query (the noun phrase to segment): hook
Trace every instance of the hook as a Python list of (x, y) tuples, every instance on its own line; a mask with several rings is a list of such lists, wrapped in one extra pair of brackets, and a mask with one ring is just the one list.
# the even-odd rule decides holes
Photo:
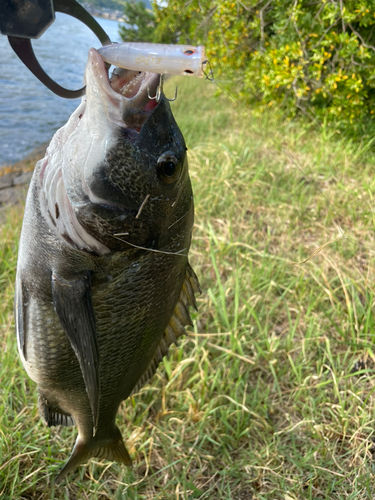
[[(160, 76), (160, 82), (156, 90), (156, 94), (154, 97), (150, 96), (149, 89), (149, 87), (147, 88), (148, 92), (148, 98), (151, 99), (155, 99), (157, 103), (159, 103), (162, 95), (163, 94), (164, 76), (166, 75), (162, 74)], [(174, 98), (170, 99), (165, 96), (165, 93), (164, 95), (167, 101), (172, 102), (176, 100), (177, 96), (177, 86), (176, 86)]]
[(166, 97), (166, 99), (170, 102), (172, 102), (176, 100), (177, 98), (177, 85), (175, 89), (175, 94), (174, 98), (170, 99)]
[[(202, 62), (202, 71), (205, 76), (207, 80), (214, 82), (214, 79), (213, 70), (209, 61), (207, 60), (206, 60)], [(205, 65), (207, 65), (208, 73), (206, 71)]]

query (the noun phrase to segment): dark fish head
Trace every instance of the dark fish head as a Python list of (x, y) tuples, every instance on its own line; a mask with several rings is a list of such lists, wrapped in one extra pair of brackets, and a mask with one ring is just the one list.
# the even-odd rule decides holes
[[(85, 75), (87, 91), (82, 103), (72, 116), (66, 126), (57, 133), (49, 148), (48, 155), (51, 171), (61, 170), (62, 183), (53, 190), (48, 180), (43, 181), (49, 216), (64, 238), (84, 250), (102, 254), (115, 250), (123, 250), (132, 245), (172, 252), (182, 252), (189, 247), (193, 220), (193, 197), (188, 171), (185, 142), (172, 114), (169, 103), (163, 96), (158, 103), (149, 97), (155, 96), (161, 75), (125, 70), (117, 68), (109, 79), (103, 60), (95, 49), (90, 49)], [(74, 231), (88, 244), (88, 248), (75, 242)], [(71, 233), (68, 224), (78, 225)], [(90, 244), (91, 237), (97, 244)]]

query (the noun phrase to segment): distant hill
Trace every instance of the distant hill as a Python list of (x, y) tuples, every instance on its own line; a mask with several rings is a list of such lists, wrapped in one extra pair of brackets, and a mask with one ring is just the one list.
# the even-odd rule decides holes
[[(123, 11), (123, 7), (127, 0), (79, 0), (81, 4), (85, 5), (85, 4), (90, 6), (95, 9), (99, 9), (115, 11), (118, 10), (122, 12)], [(146, 6), (146, 7), (152, 9), (151, 5), (150, 0), (143, 0), (143, 2)], [(136, 1), (142, 1), (138, 0)]]

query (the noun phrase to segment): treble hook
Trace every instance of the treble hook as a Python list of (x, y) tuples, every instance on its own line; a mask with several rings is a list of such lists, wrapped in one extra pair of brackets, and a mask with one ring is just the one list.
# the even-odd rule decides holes
[[(149, 91), (149, 87), (147, 88), (148, 92), (148, 98), (153, 100), (154, 98), (158, 104), (159, 103), (162, 95), (163, 94), (164, 76), (166, 75), (162, 74), (160, 76), (160, 82), (156, 90), (156, 94), (154, 97), (150, 96)], [(170, 102), (172, 102), (176, 100), (177, 96), (177, 86), (176, 86), (174, 99), (171, 99), (167, 98), (164, 93), (165, 98)]]
[[(207, 60), (206, 60), (202, 62), (202, 71), (208, 81), (214, 82), (214, 79), (213, 70), (209, 61)], [(207, 66), (209, 72), (207, 74), (206, 70), (206, 67), (204, 66)]]

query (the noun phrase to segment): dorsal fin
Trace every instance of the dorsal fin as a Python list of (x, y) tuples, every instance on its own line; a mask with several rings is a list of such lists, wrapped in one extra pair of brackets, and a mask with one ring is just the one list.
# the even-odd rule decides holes
[(176, 344), (179, 337), (187, 334), (185, 326), (189, 325), (192, 326), (192, 322), (189, 313), (189, 306), (194, 307), (197, 311), (197, 306), (195, 298), (195, 293), (201, 293), (198, 278), (188, 262), (185, 277), (181, 292), (173, 313), (168, 325), (161, 339), (154, 356), (145, 372), (138, 381), (131, 394), (138, 392), (150, 379), (153, 376), (164, 356), (168, 354), (169, 348), (172, 343)]

